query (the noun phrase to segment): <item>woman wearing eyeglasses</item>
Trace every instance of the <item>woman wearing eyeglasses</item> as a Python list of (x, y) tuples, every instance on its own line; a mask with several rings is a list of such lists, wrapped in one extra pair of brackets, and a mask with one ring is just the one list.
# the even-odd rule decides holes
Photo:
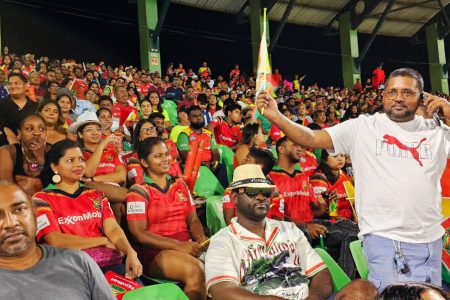
[(202, 245), (207, 239), (204, 234), (202, 225), (198, 219), (191, 194), (182, 179), (176, 179), (168, 175), (171, 157), (168, 149), (162, 139), (154, 137), (144, 139), (139, 145), (138, 155), (145, 172), (143, 184), (136, 184), (131, 187), (126, 197), (127, 203), (127, 215), (128, 227), (137, 244), (135, 248), (143, 265), (144, 274), (152, 277), (165, 278), (180, 281), (184, 284), (184, 291), (190, 299), (202, 299), (206, 298), (204, 271), (202, 263), (197, 259), (203, 249)]
[[(127, 168), (127, 187), (137, 183), (138, 184), (142, 183), (144, 179), (144, 172), (138, 158), (137, 149), (139, 148), (139, 144), (144, 140), (149, 137), (158, 137), (160, 134), (155, 123), (147, 119), (141, 119), (137, 124), (134, 130), (134, 137), (133, 139), (135, 152), (128, 158), (126, 162)], [(179, 158), (178, 151), (175, 144), (170, 140), (164, 140), (165, 143), (170, 152), (171, 157), (171, 161), (170, 168), (168, 174), (173, 177), (181, 177), (181, 170), (177, 158)]]

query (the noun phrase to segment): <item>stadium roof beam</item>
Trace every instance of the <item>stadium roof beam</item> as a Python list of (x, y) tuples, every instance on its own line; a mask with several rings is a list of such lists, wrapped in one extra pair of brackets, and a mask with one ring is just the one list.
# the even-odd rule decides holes
[(358, 28), (362, 23), (366, 19), (367, 19), (374, 10), (379, 4), (383, 2), (383, 0), (351, 0), (343, 7), (327, 25), (324, 30), (325, 35), (329, 35), (338, 34), (339, 32), (333, 30), (333, 24), (339, 20), (340, 15), (348, 11), (352, 12), (351, 13), (351, 28), (354, 30)]
[[(246, 0), (242, 6), (237, 14), (236, 19), (236, 23), (240, 24), (244, 24), (249, 22), (250, 20), (250, 18), (244, 14), (245, 11), (247, 7), (250, 8), (249, 4), (249, 0)], [(273, 7), (277, 1), (278, 0), (263, 0), (262, 2), (262, 6), (267, 8), (267, 16)]]
[(448, 15), (450, 12), (450, 3), (444, 6), (440, 0), (439, 2), (441, 9), (439, 13), (438, 13), (420, 28), (416, 33), (412, 35), (410, 40), (412, 44), (423, 44), (427, 42), (426, 33), (426, 28), (430, 25), (436, 23), (437, 27), (438, 39), (444, 39), (450, 31), (450, 26), (448, 23)]
[(162, 5), (161, 10), (158, 17), (158, 22), (155, 29), (152, 33), (151, 35), (152, 41), (152, 43), (156, 45), (163, 25), (165, 21), (166, 16), (168, 11), (169, 5), (170, 7), (171, 0), (164, 0)]
[(366, 43), (362, 49), (360, 54), (358, 58), (356, 58), (356, 63), (357, 67), (359, 67), (364, 59), (374, 40), (380, 29), (383, 24), (396, 1), (397, 0), (389, 0), (389, 2), (386, 7), (382, 15), (378, 21), (374, 29)]
[(295, 3), (295, 0), (289, 0), (289, 2), (286, 7), (285, 11), (281, 20), (277, 27), (270, 44), (269, 51), (269, 53), (272, 53), (284, 28), (287, 22), (289, 16)]
[[(402, 4), (403, 6), (396, 8), (391, 10), (391, 12), (396, 12), (404, 10), (415, 7), (428, 8), (430, 7), (423, 6), (421, 5), (426, 4), (432, 2), (436, 2), (436, 0), (424, 0), (424, 1), (417, 3), (405, 3), (397, 2), (397, 4)], [(382, 13), (376, 13), (378, 14), (370, 15), (370, 17), (378, 17), (382, 15)]]

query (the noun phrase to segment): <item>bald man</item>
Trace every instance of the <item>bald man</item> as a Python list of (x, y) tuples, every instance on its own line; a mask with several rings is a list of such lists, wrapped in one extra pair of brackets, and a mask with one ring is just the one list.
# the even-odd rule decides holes
[(70, 300), (101, 299), (115, 299), (109, 286), (101, 271), (94, 261), (85, 252), (52, 247), (44, 245), (36, 245), (35, 238), (37, 227), (45, 225), (46, 220), (42, 219), (37, 222), (36, 217), (36, 211), (30, 198), (17, 185), (6, 182), (0, 182), (0, 282), (2, 282), (2, 289), (0, 289), (0, 299), (33, 299), (37, 300), (60, 299)]

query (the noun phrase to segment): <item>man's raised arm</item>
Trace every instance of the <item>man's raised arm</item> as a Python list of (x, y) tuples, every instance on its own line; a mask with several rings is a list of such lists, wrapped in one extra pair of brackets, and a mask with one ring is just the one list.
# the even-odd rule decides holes
[(271, 96), (264, 92), (261, 92), (256, 100), (256, 107), (260, 112), (264, 109), (263, 113), (266, 118), (278, 127), (281, 131), (285, 133), (287, 137), (295, 143), (303, 147), (310, 148), (334, 149), (331, 137), (325, 130), (312, 130), (307, 127), (294, 123), (278, 111), (277, 104), (275, 100)]

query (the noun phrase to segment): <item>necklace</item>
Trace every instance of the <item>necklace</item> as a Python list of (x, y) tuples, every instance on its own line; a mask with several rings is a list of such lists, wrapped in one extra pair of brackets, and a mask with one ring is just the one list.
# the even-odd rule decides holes
[(31, 172), (41, 171), (43, 167), (43, 165), (37, 162), (34, 162), (29, 159), (26, 155), (23, 146), (21, 146), (22, 152), (24, 157), (28, 164), (28, 170)]

